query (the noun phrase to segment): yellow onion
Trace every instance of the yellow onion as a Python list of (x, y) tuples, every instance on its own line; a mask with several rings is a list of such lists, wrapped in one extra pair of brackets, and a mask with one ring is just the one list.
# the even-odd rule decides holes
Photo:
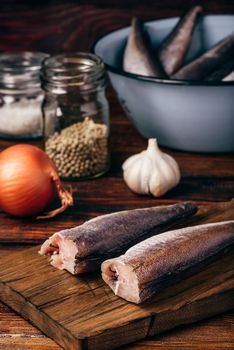
[(63, 211), (69, 206), (73, 205), (73, 198), (71, 192), (64, 189), (58, 176), (55, 165), (52, 160), (48, 157), (46, 153), (37, 147), (25, 144), (20, 144), (9, 147), (0, 153), (0, 209), (11, 215), (21, 217), (34, 216), (44, 211), (55, 198), (58, 195), (61, 201), (61, 207), (36, 217), (39, 218), (47, 218), (52, 217)]

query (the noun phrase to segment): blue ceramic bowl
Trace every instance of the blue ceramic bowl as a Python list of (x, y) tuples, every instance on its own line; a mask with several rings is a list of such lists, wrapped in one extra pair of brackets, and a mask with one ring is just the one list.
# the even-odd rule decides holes
[[(111, 33), (101, 38), (94, 46), (94, 52), (104, 60), (110, 79), (118, 98), (128, 117), (143, 136), (147, 138), (156, 137), (160, 144), (173, 148), (187, 151), (204, 152), (229, 152), (234, 151), (234, 82), (216, 82), (169, 80), (141, 76), (122, 71), (122, 61), (123, 53), (129, 31), (129, 27)], [(209, 48), (229, 34), (234, 30), (234, 15), (209, 15), (201, 18), (194, 32), (193, 39), (185, 61), (188, 61)], [(172, 18), (148, 22), (146, 25), (154, 47), (160, 44), (177, 22), (179, 18)]]

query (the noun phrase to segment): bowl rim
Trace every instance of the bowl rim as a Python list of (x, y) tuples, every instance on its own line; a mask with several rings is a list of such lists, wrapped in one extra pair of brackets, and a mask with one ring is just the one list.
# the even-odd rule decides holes
[[(175, 79), (159, 78), (152, 76), (145, 76), (128, 72), (107, 63), (96, 53), (96, 47), (100, 41), (116, 32), (126, 29), (130, 28), (130, 26), (125, 26), (127, 27), (122, 27), (109, 32), (103, 35), (96, 39), (91, 48), (91, 52), (93, 53), (103, 60), (104, 63), (107, 70), (113, 73), (130, 78), (134, 80), (149, 82), (154, 83), (161, 83), (170, 85), (195, 86), (234, 86), (234, 81), (219, 81), (197, 80), (187, 80)], [(174, 19), (178, 19), (180, 16), (176, 16), (172, 17), (161, 18), (157, 19), (148, 21), (144, 21), (145, 24), (150, 24), (162, 20)], [(204, 15), (204, 17), (225, 17), (230, 16), (234, 18), (234, 14), (224, 14), (214, 15), (210, 14), (208, 15)]]

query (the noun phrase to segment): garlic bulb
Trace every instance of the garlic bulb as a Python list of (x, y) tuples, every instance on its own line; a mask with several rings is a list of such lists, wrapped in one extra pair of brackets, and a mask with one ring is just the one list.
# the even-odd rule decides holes
[(132, 191), (141, 194), (151, 194), (157, 197), (162, 195), (172, 188), (177, 185), (180, 180), (180, 171), (177, 162), (170, 156), (159, 149), (156, 139), (148, 139), (148, 148), (140, 153), (130, 157), (122, 164), (124, 180)]

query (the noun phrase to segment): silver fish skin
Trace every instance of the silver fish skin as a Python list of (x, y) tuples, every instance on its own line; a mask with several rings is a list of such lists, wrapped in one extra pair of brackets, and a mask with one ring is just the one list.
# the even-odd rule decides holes
[(138, 19), (134, 17), (131, 23), (131, 27), (123, 57), (123, 69), (128, 72), (135, 74), (146, 76), (157, 77), (162, 78), (166, 78), (167, 76), (163, 69), (159, 60), (155, 59), (151, 48), (150, 43), (147, 37), (147, 33), (144, 32), (143, 25)]
[(166, 232), (147, 239), (130, 248), (124, 255), (103, 262), (101, 267), (103, 280), (108, 284), (115, 294), (131, 302), (138, 304), (143, 302), (151, 297), (161, 289), (165, 281), (187, 269), (193, 267), (209, 258), (234, 243), (234, 220), (223, 222), (199, 225)]
[(196, 25), (198, 17), (204, 9), (200, 6), (195, 6), (188, 11), (179, 21), (178, 23), (172, 31), (166, 38), (159, 48), (158, 53), (161, 63), (165, 71), (169, 76), (177, 71), (182, 65), (185, 57), (190, 45), (192, 37), (193, 31)]
[(234, 57), (234, 32), (228, 36), (216, 44), (216, 45), (191, 62), (184, 66), (173, 75), (172, 74), (172, 78), (176, 79), (187, 80), (202, 80), (216, 70), (221, 65), (233, 59)]
[(103, 215), (90, 220), (79, 226), (58, 232), (54, 234), (42, 244), (39, 254), (45, 255), (49, 256), (51, 265), (60, 269), (65, 269), (74, 274), (78, 274), (96, 270), (100, 268), (101, 263), (105, 260), (123, 253), (130, 247), (140, 241), (153, 235), (167, 230), (174, 223), (192, 215), (197, 211), (197, 207), (193, 203), (187, 202), (181, 202), (176, 204), (167, 206), (161, 206), (149, 208), (129, 210)]

